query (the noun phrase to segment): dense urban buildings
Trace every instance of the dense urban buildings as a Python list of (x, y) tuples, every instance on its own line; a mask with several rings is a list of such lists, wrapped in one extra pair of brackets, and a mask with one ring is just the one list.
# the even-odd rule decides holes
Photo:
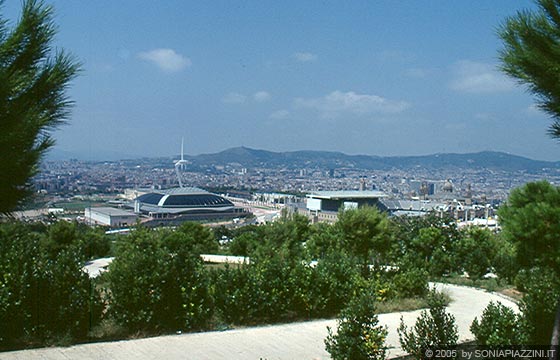
[[(531, 181), (546, 179), (553, 183), (560, 183), (560, 170), (554, 167), (524, 169), (522, 165), (515, 168), (485, 167), (472, 167), (456, 165), (433, 168), (418, 166), (366, 169), (339, 160), (337, 168), (318, 162), (304, 162), (305, 166), (276, 162), (256, 164), (236, 161), (234, 157), (226, 161), (213, 161), (202, 163), (191, 160), (183, 160), (185, 169), (181, 174), (184, 188), (179, 187), (177, 174), (169, 159), (143, 159), (108, 162), (68, 161), (47, 161), (34, 181), (39, 194), (35, 208), (44, 207), (54, 214), (63, 210), (84, 216), (84, 209), (99, 206), (124, 208), (142, 218), (149, 218), (161, 222), (218, 218), (231, 219), (246, 216), (249, 205), (244, 208), (239, 204), (285, 206), (306, 214), (313, 220), (334, 221), (337, 208), (359, 205), (366, 200), (393, 215), (416, 215), (431, 211), (448, 214), (462, 221), (491, 217), (496, 207), (507, 198), (510, 190)], [(336, 200), (327, 199), (334, 191), (345, 196)], [(260, 214), (269, 220), (274, 214)], [(353, 193), (363, 200), (351, 198)]]

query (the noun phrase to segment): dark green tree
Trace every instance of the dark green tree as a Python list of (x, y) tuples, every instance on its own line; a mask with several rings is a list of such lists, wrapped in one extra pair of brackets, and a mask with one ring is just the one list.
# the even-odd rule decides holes
[(353, 258), (347, 256), (343, 253), (337, 252), (330, 252), (323, 258), (318, 263), (316, 270), (317, 277), (311, 289), (311, 297), (315, 304), (315, 312), (321, 316), (326, 317), (336, 315), (341, 309), (345, 308), (352, 297), (354, 297), (363, 285), (363, 279), (361, 276), (358, 265)]
[(530, 268), (534, 266), (539, 266), (552, 269), (560, 276), (560, 189), (545, 181), (533, 182), (512, 191), (506, 204), (501, 207), (499, 211), (500, 222), (503, 229), (503, 236), (517, 246), (517, 261), (524, 268)]
[(206, 227), (199, 223), (193, 222), (183, 222), (176, 230), (164, 231), (162, 235), (167, 247), (172, 251), (176, 251), (178, 249), (183, 249), (194, 255), (207, 254), (216, 254), (219, 249), (219, 242), (215, 237), (210, 228)]
[(476, 227), (470, 227), (463, 231), (463, 235), (457, 243), (455, 251), (459, 263), (468, 274), (470, 278), (474, 280), (479, 279), (485, 275), (490, 269), (497, 251), (497, 245), (495, 240), (495, 236), (490, 230)]
[(48, 256), (55, 259), (62, 250), (75, 248), (82, 258), (86, 260), (108, 256), (111, 249), (111, 241), (101, 228), (92, 228), (86, 225), (75, 222), (59, 221), (50, 225), (44, 230), (45, 234), (41, 241), (41, 245)]
[(360, 259), (365, 268), (369, 265), (380, 265), (385, 258), (390, 249), (391, 243), (391, 238), (389, 232), (389, 223), (386, 215), (380, 212), (377, 208), (371, 207), (360, 207), (362, 208), (347, 210), (341, 210), (338, 216), (338, 220), (335, 225), (340, 237), (340, 247), (349, 254)]
[(229, 250), (231, 254), (238, 256), (250, 256), (254, 251), (258, 247), (259, 239), (255, 233), (251, 232), (246, 232), (237, 236), (233, 239), (229, 245)]
[(233, 230), (231, 236), (232, 240), (229, 244), (229, 252), (234, 255), (251, 257), (255, 256), (256, 249), (261, 246), (265, 238), (266, 226), (247, 225)]
[[(516, 16), (508, 18), (500, 28), (499, 35), (505, 44), (500, 54), (502, 64), (502, 70), (509, 75), (517, 79), (519, 83), (526, 85), (537, 97), (538, 106), (553, 118), (553, 122), (549, 129), (549, 134), (554, 138), (560, 138), (560, 84), (558, 80), (560, 73), (560, 2), (556, 0), (537, 0), (538, 9), (534, 11), (519, 11)], [(560, 300), (558, 300), (556, 319), (551, 344), (556, 345), (560, 344)]]
[(549, 131), (550, 135), (555, 138), (560, 138), (560, 83), (558, 79), (560, 75), (560, 2), (556, 0), (536, 0), (538, 7), (535, 11), (520, 11), (514, 16), (506, 19), (499, 29), (498, 33), (504, 44), (504, 48), (500, 51), (501, 67), (504, 72), (517, 80), (520, 84), (527, 85), (531, 92), (537, 96), (538, 106), (554, 119)]
[(308, 218), (298, 214), (284, 214), (281, 218), (265, 228), (265, 239), (263, 246), (258, 247), (256, 252), (258, 257), (263, 258), (274, 256), (279, 256), (289, 261), (298, 261), (303, 255), (303, 244), (307, 239), (310, 231)]
[(0, 213), (8, 213), (12, 211), (32, 194), (30, 179), (38, 172), (38, 164), (45, 152), (55, 143), (49, 132), (69, 117), (69, 110), (72, 103), (66, 95), (68, 84), (77, 74), (79, 66), (69, 55), (62, 51), (52, 54), (51, 48), (56, 28), (53, 19), (53, 8), (35, 0), (24, 1), (21, 18), (12, 30), (8, 29), (6, 21), (0, 18), (0, 150)]
[(500, 279), (505, 279), (507, 283), (511, 284), (519, 270), (519, 265), (516, 259), (516, 246), (499, 234), (495, 236), (496, 249), (496, 253), (492, 262), (495, 271), (499, 278)]
[(311, 258), (316, 259), (323, 258), (332, 252), (340, 253), (339, 235), (336, 227), (330, 224), (322, 222), (311, 225), (309, 238), (306, 242), (306, 251)]
[(413, 217), (407, 216), (390, 218), (391, 232), (394, 238), (391, 251), (391, 255), (392, 261), (402, 269), (419, 268), (424, 269), (434, 276), (441, 276), (442, 274), (452, 272), (458, 270), (454, 258), (453, 250), (456, 243), (460, 240), (461, 235), (457, 228), (455, 220), (449, 217), (439, 217), (436, 213), (431, 213), (423, 217)]
[(403, 261), (407, 267), (411, 267), (422, 268), (428, 271), (432, 276), (440, 276), (455, 270), (453, 264), (453, 257), (452, 250), (457, 239), (450, 238), (443, 227), (426, 227), (419, 229), (418, 236), (413, 238), (406, 246), (406, 251), (403, 257)]
[[(526, 291), (522, 306), (524, 315), (530, 330), (530, 341), (534, 343), (543, 344), (552, 337), (551, 344), (557, 344), (560, 336), (560, 284), (553, 280), (560, 277), (560, 189), (545, 181), (539, 181), (513, 190), (506, 204), (500, 208), (499, 215), (504, 238), (513, 243), (516, 249), (516, 259), (523, 272), (518, 277), (524, 273), (529, 275), (523, 283)], [(556, 321), (553, 309), (556, 305)]]

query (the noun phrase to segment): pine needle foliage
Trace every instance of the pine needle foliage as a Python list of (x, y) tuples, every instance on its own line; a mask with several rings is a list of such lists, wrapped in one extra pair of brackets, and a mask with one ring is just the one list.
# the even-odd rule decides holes
[(560, 0), (537, 0), (538, 9), (534, 11), (520, 11), (514, 16), (507, 18), (498, 30), (498, 35), (502, 39), (504, 47), (500, 52), (501, 70), (518, 81), (521, 85), (526, 85), (530, 91), (537, 96), (537, 105), (554, 119), (549, 129), (549, 134), (554, 138), (560, 138)]
[(65, 94), (70, 82), (78, 73), (79, 65), (70, 55), (61, 50), (53, 50), (52, 45), (56, 30), (53, 18), (53, 8), (38, 0), (26, 0), (23, 4), (21, 16), (16, 25), (10, 30), (7, 21), (0, 16), (0, 195), (0, 213), (9, 214), (32, 195), (30, 180), (38, 171), (38, 165), (43, 155), (55, 143), (50, 133), (68, 118), (72, 103)]

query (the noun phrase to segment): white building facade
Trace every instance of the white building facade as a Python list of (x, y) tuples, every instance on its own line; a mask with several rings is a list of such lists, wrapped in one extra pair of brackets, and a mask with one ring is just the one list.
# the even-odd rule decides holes
[(138, 215), (132, 212), (110, 207), (95, 207), (91, 208), (85, 208), (85, 219), (86, 223), (94, 225), (100, 225), (114, 227), (124, 227), (134, 225), (138, 219)]

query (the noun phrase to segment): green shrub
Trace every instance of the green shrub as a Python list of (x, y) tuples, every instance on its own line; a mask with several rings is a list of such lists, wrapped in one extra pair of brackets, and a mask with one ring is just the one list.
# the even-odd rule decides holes
[(286, 261), (278, 257), (259, 261), (239, 268), (229, 266), (212, 272), (213, 294), (217, 311), (226, 323), (239, 324), (251, 324), (284, 321), (296, 319), (332, 316), (346, 306), (349, 300), (366, 282), (360, 281), (359, 268), (356, 263), (340, 255), (334, 254), (320, 261), (315, 269), (306, 264), (308, 263)]
[(485, 309), (479, 322), (476, 317), (470, 327), (471, 331), (475, 337), (478, 344), (491, 346), (522, 345), (526, 343), (526, 330), (523, 325), (521, 316), (517, 315), (510, 308), (499, 303), (491, 302)]
[(454, 242), (458, 239), (454, 232), (450, 232), (454, 225), (446, 228), (441, 225), (437, 226), (429, 226), (425, 224), (426, 227), (418, 228), (416, 237), (411, 235), (403, 245), (404, 249), (400, 262), (407, 268), (421, 268), (427, 270), (431, 276), (440, 276), (452, 272), (456, 269), (452, 251)]
[(504, 279), (508, 283), (512, 284), (519, 269), (519, 265), (516, 259), (516, 253), (515, 246), (509, 241), (505, 239), (501, 236), (496, 236), (496, 253), (492, 262), (496, 275), (498, 275), (499, 279)]
[(339, 229), (331, 224), (321, 222), (313, 224), (310, 229), (310, 234), (305, 244), (306, 251), (310, 258), (317, 259), (323, 258), (332, 252), (340, 252), (341, 249)]
[(386, 327), (379, 325), (378, 317), (375, 313), (376, 308), (374, 302), (375, 294), (366, 291), (352, 299), (347, 307), (341, 313), (337, 322), (337, 331), (335, 335), (331, 328), (328, 328), (328, 335), (325, 341), (326, 349), (334, 360), (385, 359), (387, 347), (385, 341), (388, 333)]
[(172, 242), (161, 239), (159, 232), (143, 229), (138, 229), (120, 243), (115, 258), (108, 271), (110, 313), (119, 323), (131, 331), (141, 330), (152, 331), (165, 331), (205, 329), (211, 317), (213, 308), (209, 291), (208, 276), (199, 257), (191, 253), (192, 245), (188, 239), (174, 238)]
[(77, 246), (73, 246), (78, 240), (72, 237), (72, 233), (64, 240), (65, 246), (59, 248), (56, 256), (47, 250), (49, 246), (44, 233), (33, 232), (29, 226), (20, 223), (0, 224), (0, 299), (0, 348), (9, 348), (23, 340), (43, 344), (56, 339), (69, 338), (80, 340), (85, 338), (89, 329), (100, 321), (102, 305), (97, 291), (82, 268), (82, 257)]
[(526, 269), (521, 269), (516, 275), (514, 280), (514, 284), (518, 291), (525, 292), (527, 291), (527, 286), (531, 280), (530, 273), (530, 271)]
[(392, 280), (393, 287), (397, 297), (403, 298), (410, 297), (420, 297), (426, 295), (428, 291), (428, 274), (425, 270), (414, 268), (409, 270), (395, 274)]
[(253, 289), (253, 291), (259, 300), (256, 316), (265, 321), (277, 322), (282, 319), (289, 307), (289, 298), (288, 281), (290, 277), (290, 269), (289, 264), (277, 257), (261, 261), (252, 268), (251, 277), (252, 275), (252, 284), (259, 286)]
[(240, 234), (233, 239), (229, 245), (229, 250), (231, 254), (239, 256), (250, 256), (255, 250), (258, 246), (260, 240), (257, 234), (253, 232), (245, 232)]
[(524, 321), (527, 327), (528, 339), (529, 344), (542, 345), (550, 343), (551, 336), (556, 312), (557, 301), (560, 297), (560, 281), (556, 275), (556, 273), (549, 269), (545, 269), (536, 267), (525, 273), (526, 278), (526, 282), (524, 286), (526, 291), (520, 305)]
[(471, 226), (462, 231), (463, 235), (455, 245), (455, 249), (457, 261), (468, 274), (470, 278), (474, 280), (482, 278), (490, 269), (496, 253), (496, 245), (495, 236), (490, 230)]
[(401, 322), (398, 329), (399, 339), (402, 349), (414, 356), (417, 359), (424, 359), (424, 352), (427, 348), (453, 346), (457, 344), (458, 338), (458, 330), (454, 316), (445, 311), (445, 299), (438, 293), (432, 292), (429, 296), (429, 311), (422, 311), (413, 328), (409, 331), (401, 316)]
[(217, 311), (223, 316), (223, 320), (229, 323), (248, 324), (275, 322), (285, 319), (291, 306), (290, 281), (291, 266), (278, 258), (273, 258), (248, 265), (241, 268), (228, 267), (216, 271), (213, 276), (214, 282), (214, 294)]
[(234, 267), (226, 266), (225, 268), (212, 271), (212, 293), (216, 312), (221, 318), (221, 320), (229, 324), (251, 324), (254, 320), (259, 307), (258, 305), (260, 300), (254, 290), (258, 288), (258, 284), (253, 283), (254, 279), (250, 272), (252, 271), (248, 265), (243, 267)]
[(324, 296), (326, 294), (321, 294), (314, 290), (317, 283), (318, 277), (317, 271), (303, 262), (294, 264), (290, 271), (287, 290), (288, 296), (287, 301), (289, 302), (288, 315), (294, 318), (310, 318), (314, 317), (320, 312), (318, 308), (318, 301), (317, 297)]
[(162, 231), (160, 235), (167, 248), (174, 252), (179, 249), (195, 256), (202, 254), (214, 254), (218, 252), (219, 248), (219, 242), (215, 237), (210, 228), (206, 227), (199, 223), (191, 222), (183, 222), (177, 229), (169, 231)]
[(360, 269), (356, 261), (340, 253), (330, 253), (325, 258), (320, 260), (315, 270), (316, 276), (315, 281), (311, 289), (313, 293), (312, 298), (314, 302), (314, 313), (318, 316), (332, 316), (338, 313), (347, 306), (350, 299), (356, 295), (360, 287), (365, 284), (360, 284), (361, 279)]
[(103, 229), (99, 228), (94, 228), (85, 233), (80, 243), (80, 247), (86, 259), (93, 259), (102, 258), (110, 256), (111, 252), (111, 241), (108, 235), (104, 235)]

